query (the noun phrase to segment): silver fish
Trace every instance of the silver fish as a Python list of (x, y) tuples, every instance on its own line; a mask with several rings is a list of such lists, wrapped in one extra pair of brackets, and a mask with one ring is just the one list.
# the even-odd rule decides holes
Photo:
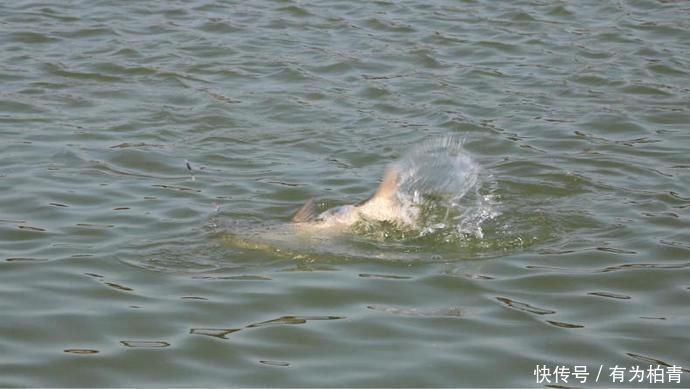
[(301, 209), (294, 215), (292, 222), (302, 229), (321, 229), (341, 230), (350, 227), (359, 221), (382, 222), (388, 222), (400, 227), (414, 227), (419, 211), (413, 207), (404, 207), (397, 197), (397, 190), (400, 174), (399, 170), (394, 164), (386, 170), (383, 179), (376, 192), (371, 198), (358, 204), (337, 206), (317, 214), (316, 209), (316, 204), (313, 198), (307, 201)]

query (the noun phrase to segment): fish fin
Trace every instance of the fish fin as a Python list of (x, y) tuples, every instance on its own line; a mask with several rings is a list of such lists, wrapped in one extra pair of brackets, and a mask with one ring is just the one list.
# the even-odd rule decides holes
[(316, 218), (316, 203), (314, 199), (310, 198), (294, 216), (292, 219), (292, 223), (300, 223), (312, 221)]
[(381, 183), (372, 199), (378, 199), (393, 200), (395, 195), (398, 181), (399, 174), (399, 170), (395, 167), (389, 167), (386, 171), (384, 175)]

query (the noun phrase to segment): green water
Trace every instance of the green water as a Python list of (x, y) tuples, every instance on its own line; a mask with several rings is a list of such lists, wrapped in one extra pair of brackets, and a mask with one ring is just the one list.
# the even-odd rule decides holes
[[(609, 367), (682, 366), (679, 387), (689, 386), (690, 274), (690, 4), (682, 1), (433, 1), (317, 2), (281, 1), (229, 2), (196, 0), (187, 2), (5, 2), (0, 5), (0, 330), (0, 386), (342, 386), (395, 387), (538, 386), (535, 366), (587, 366), (591, 375), (585, 386), (660, 386), (649, 382), (612, 383)], [(246, 245), (218, 227), (273, 226), (285, 224), (306, 199), (316, 195), (322, 207), (358, 202), (372, 195), (385, 166), (425, 139), (450, 135), (465, 137), (465, 148), (481, 167), (497, 215), (477, 225), (482, 231), (451, 242), (363, 234), (348, 238), (348, 244)], [(582, 385), (571, 376), (566, 386)]]

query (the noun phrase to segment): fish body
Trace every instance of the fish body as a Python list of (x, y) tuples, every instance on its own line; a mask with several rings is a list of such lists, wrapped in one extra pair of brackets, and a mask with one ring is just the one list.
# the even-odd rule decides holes
[(414, 225), (418, 211), (402, 205), (397, 196), (397, 188), (399, 177), (399, 170), (394, 166), (388, 168), (375, 194), (369, 199), (358, 204), (338, 206), (319, 213), (316, 212), (316, 204), (313, 198), (308, 200), (302, 208), (293, 216), (292, 222), (301, 228), (310, 229), (344, 229), (351, 226), (360, 221), (389, 222), (404, 227)]

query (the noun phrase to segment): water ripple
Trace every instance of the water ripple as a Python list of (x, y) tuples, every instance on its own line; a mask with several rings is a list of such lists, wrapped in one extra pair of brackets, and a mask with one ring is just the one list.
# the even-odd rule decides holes
[[(0, 387), (122, 386), (123, 379), (139, 386), (235, 386), (368, 387), (534, 386), (534, 365), (646, 364), (687, 368), (687, 310), (690, 240), (690, 154), (688, 150), (690, 42), (687, 1), (554, 2), (423, 1), (324, 2), (191, 0), (186, 2), (49, 2), (21, 0), (0, 3), (0, 124), (0, 238), (1, 258)], [(323, 208), (360, 202), (375, 192), (385, 166), (425, 139), (465, 137), (463, 148), (481, 168), (481, 186), (456, 207), (458, 218), (449, 222), (439, 207), (430, 234), (421, 237), (377, 224), (352, 235), (298, 237), (279, 233), (307, 197), (318, 195)], [(241, 233), (279, 232), (276, 240), (231, 239), (219, 232), (225, 228)], [(432, 162), (423, 177), (438, 182), (436, 166)], [(502, 374), (486, 373), (490, 365)]]
[(200, 335), (215, 337), (226, 340), (228, 335), (235, 333), (244, 329), (248, 329), (276, 325), (294, 325), (305, 324), (310, 321), (335, 320), (345, 319), (345, 317), (333, 316), (283, 316), (278, 318), (261, 322), (250, 324), (240, 328), (218, 329), (220, 328), (194, 328), (190, 329), (189, 334)]
[(557, 311), (537, 307), (521, 302), (502, 297), (496, 297), (497, 300), (502, 303), (511, 308), (518, 310), (536, 314), (541, 315), (553, 314)]

